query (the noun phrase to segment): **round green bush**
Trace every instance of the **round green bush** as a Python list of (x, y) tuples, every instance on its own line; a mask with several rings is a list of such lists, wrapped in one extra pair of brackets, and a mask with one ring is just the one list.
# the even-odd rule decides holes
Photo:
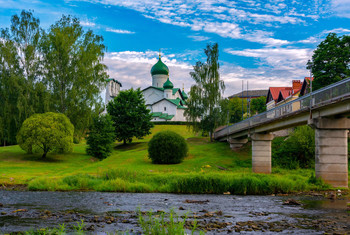
[(174, 132), (170, 131), (162, 131), (153, 136), (148, 145), (148, 149), (149, 157), (152, 161), (152, 163), (159, 164), (173, 164), (180, 163), (187, 155), (188, 151), (188, 147), (186, 142), (184, 138), (178, 134)]

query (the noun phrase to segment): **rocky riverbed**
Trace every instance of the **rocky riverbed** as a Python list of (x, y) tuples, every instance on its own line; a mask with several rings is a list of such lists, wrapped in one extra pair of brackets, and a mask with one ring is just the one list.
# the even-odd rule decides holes
[(345, 196), (340, 197), (332, 197), (332, 191), (328, 196), (323, 194), (284, 196), (246, 196), (224, 195), (193, 195), (159, 194), (108, 193), (92, 192), (46, 192), (0, 191), (0, 233), (22, 232), (34, 229), (49, 227), (56, 227), (60, 224), (66, 224), (68, 231), (83, 220), (85, 225), (84, 230), (89, 233), (128, 231), (137, 235), (142, 231), (138, 223), (138, 209), (145, 217), (148, 211), (153, 211), (153, 215), (157, 216), (172, 209), (181, 217), (187, 216), (186, 227), (190, 228), (195, 219), (199, 229), (209, 234), (241, 232), (246, 233), (260, 233), (264, 232), (273, 233), (318, 234), (328, 233), (333, 234), (350, 234), (350, 214), (347, 206), (349, 198)]

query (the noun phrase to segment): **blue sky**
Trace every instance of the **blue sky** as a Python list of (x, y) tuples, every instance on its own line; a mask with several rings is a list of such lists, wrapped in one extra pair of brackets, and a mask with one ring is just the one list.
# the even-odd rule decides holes
[(313, 51), (329, 32), (334, 32), (339, 35), (350, 34), (350, 0), (305, 0), (301, 1), (291, 0), (242, 0), (238, 1), (222, 0), (205, 0), (201, 1), (179, 0), (168, 1), (162, 0), (130, 0), (126, 1), (110, 0), (59, 0), (51, 1), (29, 0), (0, 0), (0, 28), (10, 27), (10, 19), (13, 14), (20, 14), (22, 9), (34, 9), (34, 15), (40, 19), (42, 28), (46, 29), (64, 14), (70, 14), (78, 17), (85, 29), (92, 29), (95, 33), (103, 36), (108, 50), (103, 61), (108, 67), (110, 76), (117, 79), (123, 84), (123, 88), (138, 87), (144, 88), (151, 85), (150, 69), (157, 60), (159, 50), (161, 48), (163, 61), (167, 64), (170, 70), (170, 78), (174, 85), (188, 91), (193, 82), (189, 74), (196, 61), (206, 59), (203, 50), (208, 42), (218, 42), (220, 51), (220, 74), (226, 85), (225, 96), (241, 91), (242, 80), (249, 81), (249, 88), (266, 89), (270, 86), (289, 86), (294, 79), (302, 79), (310, 74), (305, 68), (306, 61), (311, 58)]

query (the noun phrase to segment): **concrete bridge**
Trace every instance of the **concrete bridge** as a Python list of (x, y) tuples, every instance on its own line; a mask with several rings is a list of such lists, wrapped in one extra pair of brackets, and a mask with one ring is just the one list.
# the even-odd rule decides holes
[(299, 98), (298, 99), (262, 113), (240, 122), (219, 130), (214, 133), (214, 139), (221, 141), (227, 141), (232, 149), (239, 148), (248, 141), (249, 136), (252, 141), (252, 164), (253, 172), (258, 173), (271, 173), (271, 143), (274, 137), (272, 132), (306, 124), (315, 129), (315, 166), (316, 176), (335, 187), (348, 187), (348, 131), (350, 128), (350, 95), (350, 77), (339, 82), (323, 88)]

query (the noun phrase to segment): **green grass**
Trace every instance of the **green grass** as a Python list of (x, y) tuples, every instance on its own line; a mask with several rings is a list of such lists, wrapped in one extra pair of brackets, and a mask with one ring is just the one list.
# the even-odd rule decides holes
[[(272, 175), (256, 174), (251, 173), (251, 149), (249, 144), (239, 152), (231, 151), (227, 143), (216, 142), (211, 144), (207, 138), (199, 137), (188, 130), (186, 126), (176, 125), (156, 125), (150, 135), (141, 140), (136, 140), (127, 146), (117, 143), (111, 156), (101, 162), (85, 154), (86, 143), (75, 145), (73, 153), (67, 154), (59, 154), (49, 153), (46, 160), (42, 160), (40, 155), (31, 155), (27, 154), (17, 146), (0, 147), (0, 184), (28, 184), (30, 190), (86, 190), (132, 192), (162, 192), (185, 193), (222, 193), (228, 191), (235, 194), (259, 194), (282, 193), (314, 189), (323, 189), (328, 187), (322, 184), (314, 184), (308, 179), (314, 170), (288, 170), (273, 168)], [(182, 163), (173, 165), (160, 165), (152, 164), (147, 152), (147, 144), (151, 137), (161, 130), (171, 130), (180, 134), (186, 139), (189, 146), (189, 155)]]

